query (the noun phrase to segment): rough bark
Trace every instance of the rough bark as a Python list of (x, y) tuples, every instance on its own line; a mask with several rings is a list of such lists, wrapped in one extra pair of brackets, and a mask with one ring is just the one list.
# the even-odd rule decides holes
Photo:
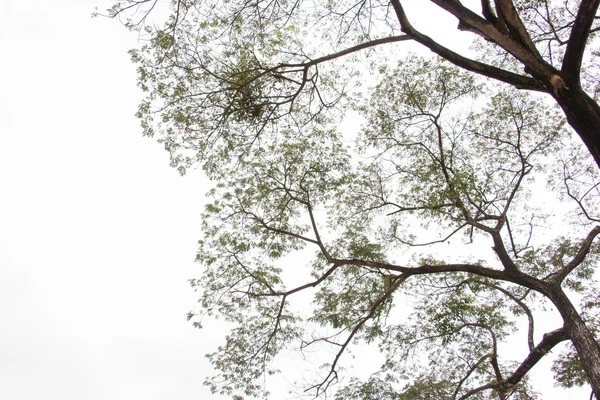
[(591, 331), (586, 325), (579, 313), (562, 290), (558, 287), (557, 289), (549, 291), (548, 296), (560, 313), (564, 322), (564, 328), (577, 351), (593, 391), (596, 398), (600, 399), (600, 348)]
[(578, 135), (586, 146), (600, 169), (600, 106), (588, 95), (580, 87), (576, 86), (561, 91), (557, 94), (553, 94), (556, 100), (564, 112), (568, 122)]

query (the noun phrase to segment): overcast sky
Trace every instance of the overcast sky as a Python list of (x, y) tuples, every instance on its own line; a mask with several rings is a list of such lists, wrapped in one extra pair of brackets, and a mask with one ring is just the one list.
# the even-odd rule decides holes
[[(135, 69), (125, 51), (135, 46), (136, 37), (113, 21), (89, 18), (96, 4), (105, 9), (108, 3), (101, 0), (0, 0), (0, 140), (0, 398), (12, 400), (39, 399), (81, 400), (104, 399), (144, 400), (215, 399), (201, 383), (211, 370), (203, 354), (213, 350), (222, 338), (222, 330), (211, 327), (199, 332), (184, 318), (197, 300), (186, 280), (199, 275), (200, 267), (193, 262), (199, 232), (199, 219), (207, 183), (199, 171), (190, 171), (184, 179), (168, 166), (168, 154), (152, 140), (142, 137), (134, 114), (141, 95), (135, 85)], [(548, 399), (563, 399), (565, 394), (548, 384), (544, 389)], [(588, 397), (587, 391), (575, 392), (582, 400)]]

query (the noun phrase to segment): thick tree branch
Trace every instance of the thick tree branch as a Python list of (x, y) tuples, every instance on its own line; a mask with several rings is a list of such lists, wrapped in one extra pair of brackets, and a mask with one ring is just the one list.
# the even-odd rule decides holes
[(568, 339), (567, 335), (563, 327), (551, 332), (544, 334), (542, 339), (513, 373), (513, 374), (504, 381), (504, 383), (512, 386), (518, 383), (547, 353), (559, 343)]
[(498, 22), (498, 20), (491, 6), (490, 1), (491, 0), (481, 0), (482, 10), (482, 14), (487, 21), (494, 25)]
[[(416, 30), (410, 23), (401, 5), (399, 0), (391, 0), (403, 32), (412, 37), (412, 38), (443, 58), (460, 67), (487, 77), (501, 81), (512, 85), (518, 88), (536, 91), (545, 91), (544, 86), (534, 79), (511, 72), (489, 65), (469, 59), (439, 44), (429, 37)], [(489, 25), (488, 22), (480, 18), (484, 22)]]
[(459, 1), (451, 0), (431, 0), (431, 1), (457, 18), (463, 26), (470, 27), (472, 31), (478, 34), (484, 38), (495, 43), (505, 50), (531, 69), (541, 75), (547, 75), (548, 79), (553, 72), (554, 72), (549, 64), (545, 63), (541, 58), (536, 57), (526, 46), (503, 33), (490, 23), (462, 5)]
[(496, 9), (503, 22), (506, 24), (511, 34), (515, 40), (523, 45), (536, 57), (542, 59), (534, 44), (521, 19), (516, 11), (512, 0), (495, 0)]
[(518, 272), (518, 269), (516, 265), (509, 255), (505, 247), (504, 242), (499, 231), (498, 231), (491, 233), (494, 244), (493, 249), (498, 256), (502, 264), (506, 271), (514, 272)]
[(459, 400), (464, 400), (479, 392), (490, 389), (499, 390), (509, 390), (521, 381), (526, 374), (553, 348), (559, 343), (568, 339), (566, 332), (562, 327), (556, 330), (545, 334), (540, 342), (513, 373), (510, 377), (501, 382), (491, 382), (468, 391), (465, 395), (461, 396)]
[(514, 271), (498, 270), (484, 267), (480, 265), (472, 264), (427, 264), (416, 267), (409, 267), (391, 264), (383, 262), (355, 259), (342, 259), (328, 258), (329, 262), (335, 265), (350, 265), (363, 266), (391, 271), (399, 272), (408, 276), (452, 272), (467, 272), (476, 275), (490, 278), (514, 283), (544, 294), (549, 290), (549, 286), (547, 282), (542, 281), (516, 270)]
[(597, 11), (600, 4), (600, 0), (583, 0), (580, 5), (568, 42), (563, 61), (561, 72), (567, 86), (580, 86), (580, 77), (581, 65), (586, 44)]

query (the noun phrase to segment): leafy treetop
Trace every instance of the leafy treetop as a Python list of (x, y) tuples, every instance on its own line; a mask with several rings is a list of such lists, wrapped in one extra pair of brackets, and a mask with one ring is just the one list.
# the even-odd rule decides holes
[[(261, 378), (276, 373), (273, 358), (286, 349), (306, 350), (330, 345), (335, 355), (306, 390), (320, 396), (337, 382), (348, 348), (358, 342), (378, 344), (386, 362), (366, 382), (355, 379), (335, 393), (338, 398), (374, 399), (471, 398), (530, 399), (538, 396), (527, 380), (527, 373), (560, 342), (571, 344), (553, 365), (557, 383), (564, 386), (590, 384), (597, 397), (600, 393), (600, 351), (597, 340), (598, 304), (594, 276), (600, 250), (594, 239), (598, 234), (598, 131), (600, 124), (594, 58), (598, 1), (482, 1), (477, 12), (458, 1), (431, 1), (459, 19), (459, 28), (475, 34), (479, 57), (466, 58), (416, 29), (402, 1), (172, 1), (172, 15), (162, 28), (143, 24), (157, 1), (133, 0), (116, 4), (108, 14), (120, 18), (137, 9), (124, 23), (141, 32), (145, 42), (131, 53), (139, 73), (139, 85), (147, 94), (138, 111), (145, 135), (155, 136), (171, 154), (171, 164), (181, 171), (198, 164), (214, 182), (204, 214), (198, 261), (205, 267), (202, 277), (191, 282), (201, 293), (199, 314), (219, 315), (235, 325), (222, 346), (209, 356), (218, 374), (206, 383), (217, 393), (254, 396), (267, 395)], [(542, 335), (536, 331), (536, 319), (545, 304), (557, 310), (563, 323)], [(442, 58), (397, 57), (403, 41), (416, 41)], [(527, 352), (517, 361), (502, 349), (521, 335)], [(554, 217), (543, 200), (560, 196), (569, 212)], [(363, 123), (359, 132), (339, 128), (346, 115), (359, 115)], [(310, 270), (301, 283), (288, 272), (290, 257), (301, 257), (292, 268)], [(413, 310), (408, 320), (396, 321), (394, 309), (409, 302)], [(293, 301), (302, 293), (313, 295), (309, 313)], [(445, 255), (442, 243), (452, 243), (456, 251)], [(547, 224), (568, 221), (559, 232)], [(567, 123), (582, 141), (572, 139)]]

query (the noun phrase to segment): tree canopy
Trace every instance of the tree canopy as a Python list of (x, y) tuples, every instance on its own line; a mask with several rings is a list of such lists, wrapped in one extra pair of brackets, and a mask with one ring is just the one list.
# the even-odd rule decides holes
[[(130, 53), (138, 68), (139, 86), (147, 93), (137, 112), (145, 134), (163, 143), (180, 172), (199, 164), (215, 185), (208, 194), (197, 258), (204, 268), (202, 277), (191, 282), (201, 292), (200, 310), (188, 316), (219, 315), (234, 325), (223, 346), (209, 356), (218, 374), (206, 382), (215, 393), (266, 396), (262, 378), (277, 373), (272, 360), (283, 351), (330, 347), (334, 355), (305, 390), (316, 397), (330, 390), (340, 399), (530, 399), (538, 396), (526, 378), (529, 371), (559, 343), (569, 343), (553, 366), (556, 383), (566, 387), (589, 384), (598, 399), (600, 392), (600, 350), (597, 340), (600, 301), (594, 276), (600, 250), (596, 238), (599, 233), (600, 117), (596, 38), (599, 28), (598, 1), (494, 1), (469, 2), (432, 0), (430, 4), (458, 18), (458, 27), (474, 45), (468, 56), (423, 32), (437, 21), (424, 18), (401, 1), (220, 1), (172, 0), (170, 17), (160, 26), (145, 24), (157, 0), (126, 0), (109, 9), (109, 14), (140, 33), (143, 43)], [(346, 352), (357, 343), (377, 344), (385, 361), (369, 380), (339, 380)], [(547, 333), (536, 330), (536, 320), (544, 308), (556, 309), (562, 322)], [(432, 59), (401, 50), (406, 41), (416, 42), (436, 54)], [(515, 360), (505, 345), (522, 339), (526, 352)], [(398, 318), (398, 307), (412, 309), (408, 317)], [(304, 294), (312, 297), (312, 304), (297, 303)]]

